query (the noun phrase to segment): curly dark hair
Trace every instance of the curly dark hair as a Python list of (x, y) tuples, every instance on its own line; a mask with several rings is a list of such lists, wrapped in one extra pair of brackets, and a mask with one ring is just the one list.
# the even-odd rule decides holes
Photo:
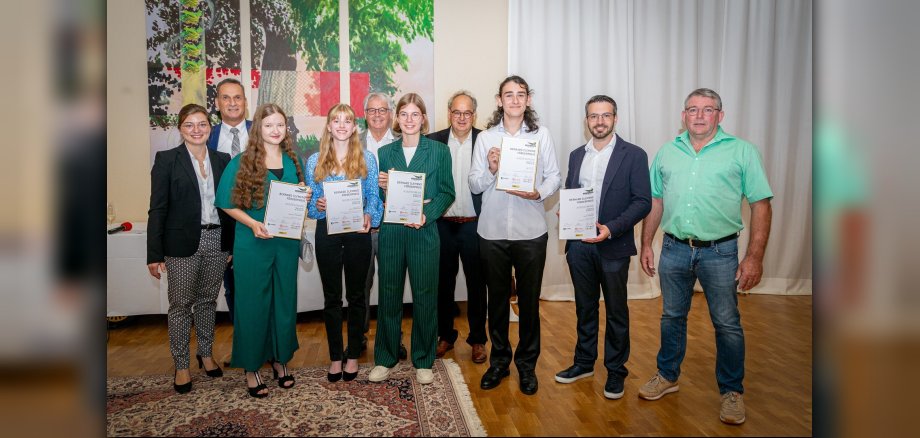
[[(513, 82), (519, 85), (523, 86), (528, 96), (532, 96), (532, 91), (526, 81), (518, 75), (512, 75), (503, 80), (500, 85), (496, 97), (500, 99), (503, 87), (509, 82)], [(539, 118), (529, 104), (525, 109), (524, 116), (524, 123), (529, 131), (535, 131), (539, 129), (538, 122)], [(486, 126), (487, 129), (497, 125), (501, 122), (504, 116), (504, 111), (502, 106), (498, 106), (491, 116)]]
[[(266, 153), (262, 138), (262, 122), (264, 118), (276, 114), (280, 114), (286, 122), (287, 116), (280, 107), (271, 103), (261, 105), (256, 109), (247, 146), (241, 157), (239, 170), (236, 177), (236, 183), (232, 193), (231, 202), (239, 208), (248, 209), (254, 207), (263, 208), (265, 204), (265, 182), (268, 170), (265, 164)], [(294, 161), (297, 176), (299, 183), (304, 181), (303, 171), (299, 159), (294, 150), (290, 133), (286, 130), (285, 137), (280, 144), (282, 152)]]

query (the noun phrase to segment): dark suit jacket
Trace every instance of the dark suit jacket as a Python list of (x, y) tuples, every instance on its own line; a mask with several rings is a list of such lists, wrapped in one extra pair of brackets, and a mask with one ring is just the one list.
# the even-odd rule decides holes
[[(215, 150), (216, 152), (218, 146), (220, 133), (222, 126), (222, 122), (213, 127), (210, 135), (207, 142), (207, 147), (211, 150)], [(245, 122), (247, 131), (251, 129), (252, 121), (246, 120)]]
[[(185, 143), (177, 147), (157, 153), (151, 173), (151, 194), (147, 230), (147, 263), (163, 262), (165, 256), (176, 257), (191, 257), (199, 247), (201, 228), (201, 201), (196, 174)], [(221, 225), (221, 250), (231, 251), (233, 243), (233, 221), (222, 209), (217, 209)], [(230, 154), (215, 151), (208, 151), (216, 191), (217, 185), (223, 172), (230, 160)]]
[[(450, 132), (450, 128), (449, 128), (426, 135), (429, 138), (435, 140), (446, 145), (448, 144)], [(473, 201), (474, 209), (477, 215), (479, 215), (481, 211), (482, 197), (482, 193), (474, 194), (471, 192)], [(472, 129), (471, 138), (472, 144), (475, 145), (476, 139), (481, 130), (474, 127)], [(468, 182), (461, 187), (455, 187), (456, 192), (459, 194), (461, 190), (470, 191)]]
[[(608, 164), (600, 194), (598, 221), (609, 228), (612, 237), (598, 244), (601, 256), (612, 260), (637, 254), (633, 229), (651, 210), (650, 180), (647, 154), (642, 148), (627, 142), (616, 134), (616, 141)], [(568, 173), (565, 183), (565, 189), (579, 188), (580, 171), (586, 152), (583, 144), (570, 153)], [(570, 245), (566, 242), (566, 252)]]

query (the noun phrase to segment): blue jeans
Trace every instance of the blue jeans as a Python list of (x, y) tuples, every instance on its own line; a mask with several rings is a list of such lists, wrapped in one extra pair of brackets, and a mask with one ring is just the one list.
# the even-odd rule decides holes
[(661, 322), (661, 346), (657, 358), (657, 366), (660, 374), (669, 381), (676, 381), (680, 374), (680, 365), (686, 352), (687, 322), (695, 281), (699, 279), (707, 301), (711, 320), (715, 329), (717, 354), (716, 365), (716, 377), (721, 394), (731, 391), (743, 393), (744, 361), (745, 351), (744, 336), (737, 304), (735, 275), (738, 267), (738, 257), (737, 238), (703, 248), (692, 248), (665, 235), (659, 265), (659, 271), (663, 300), (663, 310)]

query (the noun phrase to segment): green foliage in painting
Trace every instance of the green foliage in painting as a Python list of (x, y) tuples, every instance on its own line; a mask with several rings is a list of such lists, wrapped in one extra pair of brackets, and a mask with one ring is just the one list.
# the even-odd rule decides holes
[[(351, 70), (357, 72), (369, 72), (371, 82), (371, 90), (392, 94), (399, 90), (393, 78), (397, 67), (408, 70), (408, 56), (403, 51), (403, 45), (421, 37), (433, 40), (433, 0), (400, 0), (390, 1), (368, 0), (349, 0), (350, 57)], [(295, 47), (305, 58), (307, 70), (322, 71), (334, 71), (339, 69), (338, 0), (295, 1), (291, 2), (294, 23), (299, 23), (294, 40)]]
[(182, 10), (180, 20), (184, 25), (197, 26), (204, 11), (200, 11), (194, 12), (195, 11)]
[(318, 152), (320, 139), (312, 134), (311, 134), (306, 137), (298, 137), (296, 143), (296, 147), (298, 155), (302, 157), (307, 158), (314, 153)]

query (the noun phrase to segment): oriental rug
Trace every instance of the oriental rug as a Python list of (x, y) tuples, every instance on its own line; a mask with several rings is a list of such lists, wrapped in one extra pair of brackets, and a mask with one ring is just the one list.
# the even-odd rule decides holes
[(450, 359), (437, 359), (433, 365), (434, 383), (427, 385), (418, 384), (411, 363), (401, 362), (393, 369), (388, 380), (381, 383), (368, 382), (369, 365), (361, 366), (358, 378), (350, 382), (328, 383), (326, 367), (290, 369), (296, 380), (295, 388), (287, 390), (278, 387), (268, 365), (260, 371), (270, 392), (266, 398), (259, 399), (248, 396), (242, 371), (237, 369), (225, 370), (224, 377), (213, 379), (193, 370), (193, 390), (187, 394), (178, 394), (172, 389), (173, 375), (114, 377), (107, 378), (107, 436), (487, 436), (472, 403), (458, 365)]

